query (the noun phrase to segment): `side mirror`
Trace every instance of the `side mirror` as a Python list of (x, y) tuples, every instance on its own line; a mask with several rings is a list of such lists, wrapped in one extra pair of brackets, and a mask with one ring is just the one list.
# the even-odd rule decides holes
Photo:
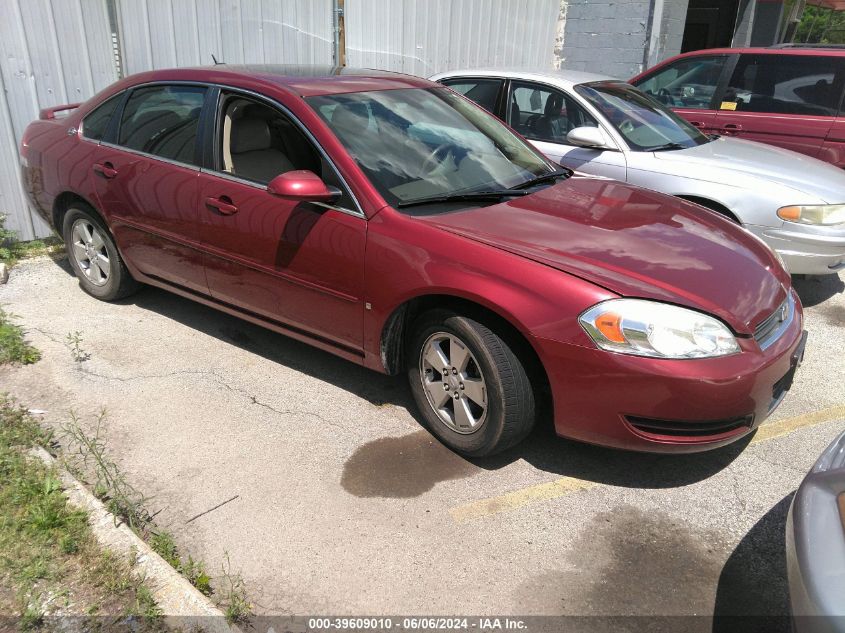
[(267, 186), (267, 191), (271, 194), (286, 199), (307, 202), (313, 202), (330, 203), (338, 199), (341, 195), (341, 191), (334, 187), (327, 186), (320, 177), (308, 170), (294, 170), (276, 176)]
[(609, 149), (608, 141), (600, 128), (585, 126), (572, 129), (567, 135), (567, 142), (572, 145), (588, 148), (605, 149)]

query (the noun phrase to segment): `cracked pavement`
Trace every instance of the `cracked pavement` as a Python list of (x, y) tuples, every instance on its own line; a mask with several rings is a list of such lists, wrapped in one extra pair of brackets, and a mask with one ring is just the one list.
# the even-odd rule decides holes
[[(0, 386), (30, 408), (46, 410), (44, 420), (60, 428), (73, 411), (90, 424), (105, 407), (108, 450), (134, 485), (153, 498), (150, 509), (186, 553), (205, 561), (214, 576), (228, 554), (234, 570), (241, 570), (257, 612), (279, 614), (562, 614), (595, 615), (784, 614), (787, 610), (782, 526), (791, 495), (820, 452), (845, 425), (841, 416), (759, 442), (745, 441), (714, 453), (679, 457), (622, 453), (565, 441), (541, 427), (525, 444), (499, 457), (469, 462), (443, 448), (419, 427), (404, 377), (384, 377), (216, 311), (152, 288), (117, 304), (103, 304), (80, 291), (66, 264), (43, 258), (20, 263), (0, 291), (0, 303), (17, 315), (44, 359), (29, 367), (0, 368)], [(795, 280), (806, 307), (810, 343), (793, 389), (770, 422), (845, 405), (845, 283), (834, 277)], [(576, 481), (553, 494), (529, 495), (508, 509), (459, 522), (449, 512), (457, 507), (542, 486), (565, 477)], [(78, 330), (88, 361), (74, 362), (64, 337)]]

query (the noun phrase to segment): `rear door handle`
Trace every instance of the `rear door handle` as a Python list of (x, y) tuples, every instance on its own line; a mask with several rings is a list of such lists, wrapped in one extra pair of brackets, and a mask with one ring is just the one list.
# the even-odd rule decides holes
[(232, 215), (238, 212), (238, 207), (233, 204), (231, 199), (226, 196), (221, 196), (216, 198), (212, 197), (207, 197), (205, 200), (206, 205), (217, 210), (220, 213), (224, 215)]
[(114, 168), (113, 164), (107, 161), (103, 163), (95, 163), (93, 166), (93, 170), (105, 178), (109, 179), (113, 178), (118, 175), (118, 171)]
[(742, 125), (736, 124), (725, 124), (722, 131), (725, 133), (731, 133), (740, 132), (743, 130)]
[(690, 124), (697, 128), (704, 128), (705, 126), (706, 125), (702, 122), (694, 121), (690, 121)]

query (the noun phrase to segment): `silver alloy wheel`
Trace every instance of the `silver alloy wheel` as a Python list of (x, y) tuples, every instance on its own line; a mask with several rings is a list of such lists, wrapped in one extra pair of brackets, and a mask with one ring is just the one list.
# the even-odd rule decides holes
[(74, 222), (71, 232), (72, 246), (72, 254), (79, 268), (83, 273), (88, 281), (97, 286), (103, 286), (108, 282), (110, 271), (110, 261), (105, 241), (100, 229), (89, 220), (84, 218), (80, 218)]
[(453, 334), (438, 332), (428, 337), (421, 349), (419, 363), (421, 382), (429, 403), (442, 422), (455, 432), (462, 434), (471, 434), (480, 429), (486, 419), (488, 407), (486, 383), (478, 363), (466, 344)]

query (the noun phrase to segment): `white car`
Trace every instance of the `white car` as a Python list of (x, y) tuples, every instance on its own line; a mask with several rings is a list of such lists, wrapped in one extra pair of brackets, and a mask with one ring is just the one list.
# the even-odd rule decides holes
[(541, 72), (495, 70), (452, 71), (430, 77), (470, 98), (504, 120), (550, 158), (573, 170), (616, 179), (684, 198), (727, 216), (766, 242), (782, 257), (790, 273), (820, 275), (845, 270), (845, 172), (827, 163), (773, 146), (723, 136), (705, 135), (664, 106), (627, 83), (604, 76), (573, 71)]

